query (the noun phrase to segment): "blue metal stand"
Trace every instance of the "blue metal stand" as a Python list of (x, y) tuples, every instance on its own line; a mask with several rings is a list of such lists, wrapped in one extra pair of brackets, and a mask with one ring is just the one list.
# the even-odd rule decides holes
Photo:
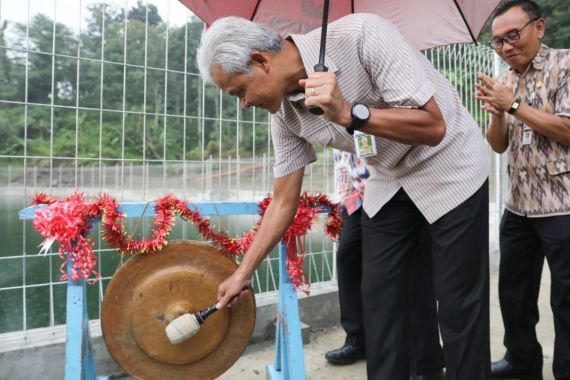
[(279, 244), (279, 293), (278, 312), (276, 328), (276, 350), (275, 363), (266, 366), (266, 374), (268, 380), (290, 380), (305, 379), (305, 371), (302, 339), (297, 296), (296, 292), (288, 276), (286, 268), (286, 259), (287, 245)]
[[(296, 292), (289, 279), (286, 269), (286, 256), (287, 246), (279, 244), (279, 301), (276, 331), (276, 357), (274, 365), (267, 365), (267, 379), (301, 380), (305, 378), (304, 359), (297, 296)], [(109, 377), (97, 377), (93, 356), (86, 297), (86, 284), (84, 280), (76, 281), (69, 280), (67, 291), (67, 332), (65, 370), (65, 380), (103, 380)], [(192, 209), (198, 210), (203, 216), (238, 215), (258, 215), (258, 204), (254, 202), (204, 202), (187, 204)], [(145, 203), (123, 202), (120, 206), (119, 211), (129, 217), (154, 216), (154, 204), (149, 204), (147, 208)], [(36, 210), (44, 206), (35, 206), (19, 211), (20, 219), (29, 220), (34, 218)], [(72, 264), (68, 262), (68, 273)]]
[[(109, 378), (105, 376), (101, 377), (97, 377), (92, 350), (92, 344), (87, 311), (86, 284), (84, 280), (74, 281), (68, 280), (67, 293), (66, 320), (67, 332), (65, 367), (65, 380), (92, 380), (94, 379), (105, 380)], [(71, 262), (67, 266), (69, 277), (71, 279)]]

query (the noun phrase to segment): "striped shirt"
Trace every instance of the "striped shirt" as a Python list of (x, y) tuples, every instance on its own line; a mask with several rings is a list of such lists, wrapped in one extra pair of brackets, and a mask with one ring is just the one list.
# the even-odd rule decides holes
[[(481, 131), (461, 102), (456, 91), (451, 85), (420, 52), (411, 47), (393, 25), (378, 16), (367, 14), (353, 14), (331, 23), (328, 28), (326, 65), (330, 71), (335, 72), (342, 95), (349, 103), (360, 102), (377, 109), (396, 108), (420, 108), (433, 96), (442, 111), (446, 124), (446, 134), (442, 142), (435, 147), (406, 145), (388, 139), (376, 138), (377, 155), (365, 158), (370, 175), (367, 181), (363, 209), (372, 218), (393, 196), (402, 187), (427, 220), (432, 223), (459, 205), (477, 191), (488, 176), (487, 154)], [(312, 145), (330, 146), (343, 151), (355, 152), (354, 141), (345, 128), (308, 112), (304, 104), (304, 92), (287, 96), (283, 101), (280, 109), (272, 118), (272, 134), (275, 150), (274, 176), (281, 177), (297, 171), (316, 159)], [(307, 75), (314, 71), (313, 66), (318, 60), (320, 28), (308, 34), (290, 36), (300, 52)]]

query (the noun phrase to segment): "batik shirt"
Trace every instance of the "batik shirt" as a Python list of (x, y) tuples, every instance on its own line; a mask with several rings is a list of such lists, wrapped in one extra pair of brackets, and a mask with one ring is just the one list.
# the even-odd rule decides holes
[[(570, 146), (554, 141), (534, 131), (530, 144), (524, 145), (522, 136), (525, 124), (513, 115), (507, 115), (507, 121), (509, 145), (507, 171), (509, 178), (509, 189), (505, 204), (507, 209), (515, 214), (533, 217), (539, 217), (570, 214)], [(520, 100), (541, 111), (559, 116), (570, 117), (570, 50), (558, 50), (542, 45), (538, 53), (524, 73), (519, 74), (512, 70), (507, 71), (500, 77), (501, 83), (507, 83), (508, 77), (512, 80), (514, 93)]]
[(359, 209), (362, 205), (364, 195), (365, 181), (369, 174), (365, 164), (362, 160), (352, 153), (334, 150), (333, 156), (334, 158), (335, 180), (335, 200), (341, 203), (346, 209), (349, 216)]

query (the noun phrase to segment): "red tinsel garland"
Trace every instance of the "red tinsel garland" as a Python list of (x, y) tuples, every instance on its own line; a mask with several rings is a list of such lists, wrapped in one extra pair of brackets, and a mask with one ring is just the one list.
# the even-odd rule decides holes
[[(236, 255), (245, 253), (252, 243), (271, 200), (271, 195), (259, 202), (259, 213), (261, 217), (251, 231), (247, 232), (239, 239), (232, 238), (226, 232), (213, 230), (209, 219), (202, 217), (199, 212), (189, 209), (185, 202), (170, 194), (156, 200), (154, 227), (151, 238), (135, 241), (134, 236), (128, 236), (122, 222), (125, 216), (118, 211), (119, 203), (108, 194), (103, 194), (90, 203), (85, 201), (82, 193), (77, 193), (63, 199), (58, 200), (43, 193), (37, 193), (33, 200), (33, 205), (48, 204), (48, 207), (37, 210), (33, 224), (37, 231), (45, 238), (41, 251), (47, 251), (54, 241), (60, 242), (59, 254), (64, 261), (61, 268), (63, 281), (67, 279), (66, 260), (71, 262), (72, 280), (84, 279), (95, 281), (100, 277), (95, 270), (96, 258), (93, 252), (94, 241), (87, 236), (92, 226), (91, 221), (100, 218), (103, 231), (103, 238), (108, 244), (124, 253), (142, 253), (160, 251), (167, 243), (167, 239), (177, 215), (195, 225), (200, 235), (206, 240), (210, 240), (228, 255)], [(303, 244), (299, 244), (301, 253), (297, 256), (297, 241), (307, 234), (320, 207), (328, 207), (328, 221), (325, 226), (325, 234), (336, 241), (342, 227), (342, 220), (338, 211), (338, 204), (332, 202), (324, 195), (303, 193), (300, 197), (295, 218), (283, 237), (282, 241), (288, 245), (287, 260), (287, 271), (294, 286), (306, 292), (309, 284), (302, 267), (305, 256)]]

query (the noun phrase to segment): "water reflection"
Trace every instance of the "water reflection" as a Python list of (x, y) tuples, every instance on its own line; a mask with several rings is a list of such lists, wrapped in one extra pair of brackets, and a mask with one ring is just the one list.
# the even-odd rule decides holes
[[(66, 284), (60, 281), (60, 268), (62, 261), (54, 250), (46, 255), (38, 255), (38, 246), (42, 239), (33, 227), (31, 221), (20, 221), (17, 214), (28, 202), (23, 195), (0, 193), (0, 231), (3, 231), (4, 240), (0, 246), (0, 333), (55, 325), (65, 323)], [(99, 318), (101, 296), (115, 271), (127, 257), (110, 248), (99, 236), (100, 229), (96, 225), (91, 234), (96, 237), (94, 250), (97, 254), (98, 264), (97, 269), (103, 280), (95, 285), (88, 286), (88, 312), (91, 319)], [(307, 240), (307, 252), (313, 252), (313, 256), (306, 259), (305, 270), (313, 282), (330, 280), (332, 271), (332, 243), (322, 235), (322, 220)], [(254, 291), (259, 292), (274, 290), (278, 277), (277, 251), (273, 250), (269, 260), (262, 264), (254, 281)], [(255, 224), (257, 216), (223, 217), (212, 217), (212, 223), (219, 228), (227, 231), (233, 236), (240, 236)], [(179, 239), (201, 240), (195, 228), (188, 223), (178, 219), (168, 240)], [(137, 228), (137, 238), (148, 236), (152, 226), (152, 218), (144, 218)], [(133, 231), (138, 221), (134, 217), (125, 221), (126, 231)]]

